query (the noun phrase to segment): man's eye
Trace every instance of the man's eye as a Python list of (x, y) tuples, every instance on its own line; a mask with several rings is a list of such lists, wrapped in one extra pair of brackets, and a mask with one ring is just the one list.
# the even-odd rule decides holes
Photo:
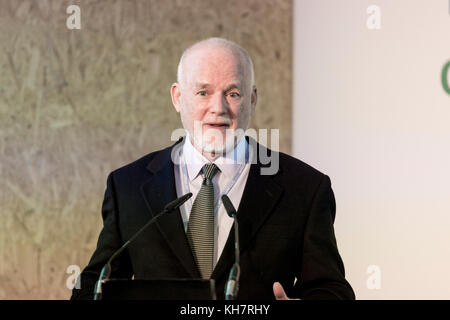
[(202, 96), (206, 96), (207, 94), (207, 92), (205, 91), (200, 91), (196, 94)]
[(228, 95), (233, 98), (237, 98), (240, 97), (240, 94), (236, 92), (233, 92)]

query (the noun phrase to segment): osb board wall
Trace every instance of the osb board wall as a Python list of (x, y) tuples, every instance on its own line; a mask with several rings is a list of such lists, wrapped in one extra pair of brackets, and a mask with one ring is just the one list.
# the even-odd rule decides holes
[[(102, 225), (100, 213), (107, 173), (149, 152), (169, 145), (171, 131), (182, 126), (170, 102), (169, 87), (176, 78), (176, 65), (183, 49), (198, 40), (212, 36), (224, 37), (237, 42), (247, 48), (254, 61), (259, 98), (257, 109), (251, 128), (280, 128), (280, 151), (290, 151), (291, 113), (291, 17), (292, 4), (290, 0), (200, 0), (117, 1), (111, 0), (75, 1), (51, 0), (0, 0), (0, 299), (68, 299), (71, 293), (66, 285), (69, 275), (67, 269), (69, 265), (85, 266), (96, 245), (97, 237)], [(81, 30), (69, 30), (66, 26), (66, 8), (71, 4), (78, 4), (81, 10)]]

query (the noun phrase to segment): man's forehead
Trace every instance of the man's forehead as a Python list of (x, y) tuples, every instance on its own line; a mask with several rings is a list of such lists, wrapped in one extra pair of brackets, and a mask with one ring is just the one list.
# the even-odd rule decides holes
[(227, 72), (240, 72), (246, 68), (246, 62), (243, 56), (235, 50), (231, 50), (230, 48), (218, 46), (202, 46), (190, 50), (183, 59), (184, 68), (189, 69), (195, 68), (195, 70), (206, 72), (211, 68), (216, 70), (218, 69)]
[(194, 58), (194, 59), (198, 57), (204, 59), (208, 57), (213, 59), (213, 60), (221, 58), (233, 59), (240, 60), (241, 58), (241, 54), (238, 50), (219, 44), (210, 43), (212, 44), (201, 44), (188, 50), (185, 54), (185, 58), (189, 59), (190, 58)]
[(178, 66), (177, 75), (177, 79), (181, 82), (193, 84), (192, 81), (196, 80), (201, 83), (202, 75), (205, 75), (204, 80), (224, 78), (241, 80), (246, 87), (247, 77), (252, 85), (254, 81), (254, 75), (253, 64), (246, 50), (235, 43), (218, 38), (212, 38), (197, 43), (185, 50), (183, 53)]
[[(208, 82), (198, 81), (194, 81), (193, 83), (193, 87), (196, 88), (210, 88), (214, 87), (214, 84)], [(225, 85), (227, 89), (238, 88), (240, 88), (242, 85), (242, 81), (236, 80), (238, 81), (232, 81), (228, 83)]]
[(226, 82), (229, 84), (241, 85), (244, 80), (246, 73), (245, 67), (237, 60), (232, 61), (232, 60), (223, 61), (211, 59), (201, 59), (201, 58), (185, 65), (186, 75), (190, 82), (197, 87), (202, 86), (206, 86), (214, 84), (218, 81), (222, 82)]
[(230, 76), (234, 76), (242, 73), (245, 67), (238, 59), (229, 58), (227, 57), (222, 59), (214, 56), (209, 56), (205, 57), (199, 56), (191, 60), (186, 61), (185, 65), (190, 72), (195, 72), (199, 74), (210, 74), (208, 73), (216, 74), (221, 73), (219, 74)]

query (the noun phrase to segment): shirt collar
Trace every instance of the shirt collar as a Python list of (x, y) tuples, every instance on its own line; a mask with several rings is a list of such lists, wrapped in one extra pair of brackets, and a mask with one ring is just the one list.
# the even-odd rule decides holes
[[(244, 165), (246, 161), (246, 155), (248, 148), (248, 144), (244, 136), (242, 137), (234, 149), (230, 151), (226, 154), (215, 159), (213, 162), (220, 170), (224, 176), (231, 179), (239, 169), (240, 165)], [(187, 168), (190, 181), (195, 179), (199, 176), (201, 168), (206, 164), (211, 162), (199, 152), (192, 144), (188, 133), (186, 136), (182, 151)]]

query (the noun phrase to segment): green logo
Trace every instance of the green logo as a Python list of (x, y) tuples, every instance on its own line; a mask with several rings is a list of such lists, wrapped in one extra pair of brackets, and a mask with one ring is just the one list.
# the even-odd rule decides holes
[(450, 61), (448, 61), (444, 66), (441, 77), (442, 81), (442, 85), (445, 91), (450, 95), (450, 90), (448, 78), (448, 71), (450, 67)]

